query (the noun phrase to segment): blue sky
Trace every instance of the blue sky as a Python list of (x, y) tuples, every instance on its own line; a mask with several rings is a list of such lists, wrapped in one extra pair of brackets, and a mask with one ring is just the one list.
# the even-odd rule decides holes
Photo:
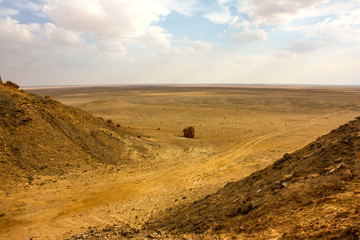
[(0, 0), (0, 73), (4, 80), (12, 80), (23, 86), (48, 85), (137, 84), (164, 84), (171, 83), (182, 84), (222, 83), (241, 84), (293, 84), (360, 85), (360, 0), (202, 0), (139, 0)]

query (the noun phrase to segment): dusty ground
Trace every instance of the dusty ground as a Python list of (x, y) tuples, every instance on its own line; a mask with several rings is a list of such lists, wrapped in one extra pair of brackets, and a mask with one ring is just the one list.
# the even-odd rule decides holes
[[(132, 226), (139, 226), (151, 216), (171, 206), (193, 201), (213, 192), (222, 187), (228, 182), (238, 180), (272, 163), (286, 153), (300, 148), (324, 134), (359, 115), (360, 99), (360, 88), (304, 88), (222, 87), (145, 87), (115, 87), (31, 90), (42, 95), (49, 95), (63, 103), (78, 107), (97, 116), (119, 123), (143, 138), (160, 145), (153, 157), (144, 156), (142, 161), (121, 168), (105, 167), (58, 177), (37, 177), (30, 185), (25, 183), (19, 188), (0, 192), (0, 214), (5, 214), (0, 220), (0, 239), (58, 239), (65, 238), (84, 231), (91, 226), (115, 223), (128, 223)], [(186, 139), (182, 137), (182, 129), (188, 126), (195, 126), (195, 139)]]

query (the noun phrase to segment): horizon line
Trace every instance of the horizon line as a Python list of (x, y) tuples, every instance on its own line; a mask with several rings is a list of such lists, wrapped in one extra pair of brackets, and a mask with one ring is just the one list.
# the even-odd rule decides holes
[(60, 88), (81, 88), (104, 87), (110, 87), (139, 86), (137, 87), (144, 86), (151, 86), (174, 87), (181, 86), (202, 87), (218, 87), (241, 86), (246, 86), (250, 87), (263, 86), (286, 87), (327, 87), (360, 87), (360, 85), (350, 84), (300, 84), (296, 83), (292, 84), (267, 83), (157, 83), (153, 84), (139, 83), (127, 83), (125, 84), (95, 84), (73, 85), (30, 85), (20, 86), (23, 90), (37, 89)]

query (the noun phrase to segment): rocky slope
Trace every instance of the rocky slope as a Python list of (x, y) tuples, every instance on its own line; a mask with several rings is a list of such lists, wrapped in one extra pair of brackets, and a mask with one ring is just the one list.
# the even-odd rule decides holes
[(342, 126), (292, 154), (287, 154), (270, 166), (240, 181), (229, 183), (218, 192), (188, 206), (184, 205), (175, 209), (171, 209), (153, 218), (148, 224), (148, 228), (178, 234), (188, 233), (217, 235), (227, 233), (235, 234), (238, 238), (251, 239), (265, 239), (269, 238), (292, 239), (359, 239), (360, 235), (360, 125), (360, 118)]
[(0, 189), (25, 181), (31, 182), (36, 175), (60, 175), (76, 171), (83, 171), (101, 166), (112, 165), (122, 165), (140, 158), (145, 154), (149, 154), (149, 150), (154, 147), (144, 139), (140, 139), (125, 129), (116, 127), (79, 109), (64, 105), (48, 97), (42, 97), (19, 90), (16, 85), (6, 83), (0, 85), (0, 179), (1, 183)]
[(360, 118), (358, 118), (319, 138), (314, 142), (291, 154), (286, 154), (280, 159), (265, 169), (256, 172), (241, 181), (229, 183), (217, 192), (191, 204), (186, 204), (171, 208), (152, 217), (142, 229), (135, 229), (125, 225), (117, 225), (102, 227), (95, 227), (84, 233), (75, 235), (68, 239), (218, 239), (360, 239), (360, 231)]

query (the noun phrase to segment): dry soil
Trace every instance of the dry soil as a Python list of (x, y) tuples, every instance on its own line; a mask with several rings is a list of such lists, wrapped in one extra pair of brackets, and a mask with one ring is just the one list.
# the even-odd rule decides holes
[[(85, 231), (90, 227), (111, 224), (129, 224), (132, 228), (141, 227), (148, 219), (169, 207), (190, 203), (216, 191), (231, 181), (237, 181), (271, 164), (285, 154), (292, 152), (313, 141), (318, 137), (357, 117), (360, 109), (360, 88), (352, 87), (313, 87), (217, 86), (114, 86), (106, 87), (36, 89), (28, 90), (41, 95), (50, 95), (53, 99), (81, 109), (94, 115), (120, 124), (123, 129), (154, 145), (153, 152), (141, 156), (141, 160), (118, 167), (103, 165), (89, 169), (79, 169), (74, 173), (52, 176), (37, 175), (31, 183), (25, 182), (12, 189), (2, 190), (0, 194), (0, 213), (5, 215), (0, 218), (0, 239), (57, 239), (66, 238)], [(189, 126), (195, 127), (195, 139), (190, 139), (182, 137), (182, 130)]]

